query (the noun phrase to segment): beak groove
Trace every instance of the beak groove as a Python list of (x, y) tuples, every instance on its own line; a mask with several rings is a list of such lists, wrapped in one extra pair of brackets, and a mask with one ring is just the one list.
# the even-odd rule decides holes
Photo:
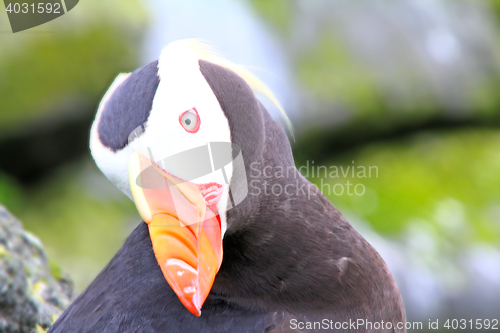
[(160, 267), (165, 278), (184, 306), (192, 313), (197, 316), (201, 316), (201, 308), (209, 293), (222, 262), (222, 240), (220, 220), (216, 207), (206, 203), (199, 186), (182, 180), (162, 170), (148, 159), (137, 153), (133, 153), (130, 159), (129, 166), (129, 178), (131, 191), (138, 210), (141, 216), (148, 225), (154, 253)]

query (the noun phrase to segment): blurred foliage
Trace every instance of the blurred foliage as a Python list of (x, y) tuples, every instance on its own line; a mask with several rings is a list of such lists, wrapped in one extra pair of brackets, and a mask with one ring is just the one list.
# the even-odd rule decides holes
[(137, 51), (124, 39), (119, 37), (119, 33), (111, 27), (97, 26), (84, 30), (77, 34), (56, 34), (57, 38), (41, 38), (22, 48), (0, 63), (0, 90), (3, 96), (0, 100), (0, 123), (4, 126), (14, 126), (32, 116), (41, 117), (54, 110), (50, 107), (57, 103), (63, 103), (68, 97), (73, 95), (96, 96), (101, 95), (114, 75), (126, 68), (131, 68), (137, 57)]
[(265, 0), (251, 0), (251, 2), (258, 14), (259, 14), (273, 25), (277, 29), (282, 33), (286, 33), (292, 25), (294, 1), (286, 0), (275, 0), (271, 1)]
[(20, 210), (22, 206), (22, 190), (18, 184), (8, 176), (3, 174), (0, 171), (0, 203), (6, 207), (13, 210)]
[[(401, 74), (401, 84), (410, 86), (413, 91), (411, 96), (407, 96), (408, 100), (393, 101), (386, 90), (382, 87), (376, 77), (374, 70), (358, 59), (355, 54), (351, 53), (346, 40), (330, 31), (321, 35), (311, 48), (301, 51), (296, 60), (296, 68), (298, 77), (303, 86), (314, 99), (321, 102), (322, 110), (317, 112), (332, 115), (340, 111), (348, 116), (348, 123), (337, 122), (336, 126), (366, 127), (368, 131), (382, 126), (387, 128), (400, 126), (405, 123), (445, 117), (452, 119), (468, 118), (470, 119), (499, 118), (500, 96), (497, 92), (500, 81), (500, 77), (494, 72), (480, 79), (465, 92), (468, 105), (462, 105), (456, 109), (448, 110), (441, 102), (436, 92), (423, 85), (421, 75), (417, 70), (408, 70)], [(465, 106), (466, 110), (459, 110)]]
[(475, 115), (480, 119), (488, 120), (494, 118), (498, 119), (500, 116), (500, 94), (498, 94), (498, 88), (500, 85), (500, 77), (496, 76), (478, 83), (475, 86), (470, 92), (470, 96), (474, 106)]
[[(14, 35), (2, 36), (2, 47), (0, 51), (0, 90), (2, 94), (0, 101), (0, 128), (10, 130), (28, 119), (39, 119), (58, 110), (57, 106), (63, 105), (71, 98), (83, 98), (97, 101), (111, 81), (118, 73), (135, 69), (139, 53), (137, 43), (145, 26), (145, 13), (138, 0), (100, 2), (95, 0), (82, 2), (70, 13), (41, 26)], [(0, 26), (6, 27), (5, 20)], [(6, 20), (6, 15), (0, 18)]]
[(497, 17), (497, 23), (500, 24), (500, 1), (496, 0), (489, 0), (485, 1), (487, 2), (495, 16)]
[[(499, 63), (498, 59), (500, 44), (488, 44), (487, 23), (482, 27), (472, 24), (476, 30), (467, 35), (451, 23), (442, 31), (432, 26), (416, 22), (405, 24), (404, 17), (390, 17), (405, 7), (392, 3), (387, 9), (386, 16), (381, 15), (381, 4), (356, 5), (348, 1), (337, 1), (337, 7), (331, 3), (315, 4), (298, 1), (273, 1), (251, 0), (252, 4), (258, 13), (278, 31), (286, 33), (282, 39), (296, 71), (302, 95), (313, 101), (309, 106), (315, 114), (324, 116), (301, 120), (305, 123), (322, 124), (329, 130), (340, 125), (364, 126), (368, 120), (376, 128), (382, 126), (395, 128), (404, 123), (440, 117), (477, 119), (485, 117), (500, 117), (500, 96), (497, 92), (500, 81)], [(451, 0), (426, 5), (422, 4), (414, 7), (438, 10), (456, 10), (468, 7), (453, 6)], [(485, 11), (492, 10), (497, 16), (500, 24), (500, 1), (488, 0)], [(434, 51), (452, 54), (448, 63), (440, 63)], [(352, 15), (352, 20), (344, 20), (341, 13), (326, 13), (335, 9), (347, 11), (345, 15)], [(301, 33), (297, 31), (298, 21), (309, 25), (307, 32)], [(500, 42), (500, 32), (496, 31), (493, 36)], [(376, 51), (373, 55), (361, 54), (368, 50)], [(424, 10), (413, 14), (424, 15), (430, 14)], [(372, 35), (365, 26), (375, 28)], [(466, 0), (463, 4), (469, 3), (474, 5), (474, 1)], [(426, 16), (418, 16), (413, 19), (422, 19)], [(354, 28), (354, 23), (358, 23), (359, 29)], [(439, 41), (433, 45), (434, 37)], [(317, 10), (324, 7), (324, 13)], [(477, 34), (475, 42), (471, 37)], [(363, 19), (363, 15), (372, 17)], [(355, 22), (350, 25), (346, 21)], [(411, 8), (411, 3), (405, 2)]]
[(319, 40), (314, 47), (306, 50), (300, 55), (297, 64), (297, 72), (299, 80), (305, 87), (315, 94), (315, 97), (321, 100), (336, 100), (341, 103), (352, 112), (363, 115), (380, 113), (379, 111), (386, 110), (383, 100), (382, 92), (377, 88), (377, 84), (370, 75), (370, 70), (357, 62), (353, 56), (349, 53), (349, 49), (343, 42), (340, 37), (336, 36), (329, 32), (320, 37)]
[[(396, 234), (401, 232), (409, 222), (415, 219), (431, 221), (438, 226), (436, 215), (445, 202), (453, 202), (451, 211), (459, 215), (462, 210), (464, 222), (470, 229), (468, 236), (469, 242), (484, 241), (499, 245), (500, 233), (500, 193), (497, 188), (500, 183), (500, 154), (498, 150), (500, 146), (500, 132), (491, 130), (466, 130), (447, 133), (422, 133), (411, 138), (395, 142), (375, 143), (335, 158), (321, 164), (328, 167), (335, 166), (345, 168), (355, 166), (356, 171), (353, 177), (351, 168), (345, 177), (334, 178), (330, 177), (321, 180), (324, 176), (313, 178), (313, 182), (326, 193), (330, 192), (328, 197), (340, 210), (345, 209), (366, 219), (377, 231), (387, 234)], [(347, 180), (352, 184), (351, 194), (356, 184), (362, 184), (366, 191), (364, 195), (347, 195)], [(444, 223), (459, 223), (461, 218), (451, 215)], [(338, 195), (344, 187), (344, 193), (336, 196), (333, 189), (336, 183), (343, 185), (335, 189)], [(360, 172), (360, 166), (366, 167), (366, 179)], [(369, 179), (369, 166), (375, 166)], [(363, 188), (358, 187), (358, 193)]]

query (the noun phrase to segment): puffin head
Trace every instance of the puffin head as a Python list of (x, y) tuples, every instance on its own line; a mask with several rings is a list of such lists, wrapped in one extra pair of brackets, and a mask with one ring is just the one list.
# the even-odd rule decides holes
[[(182, 40), (166, 45), (158, 60), (127, 74), (120, 74), (112, 84), (100, 103), (91, 131), (90, 146), (93, 158), (100, 169), (116, 186), (134, 201), (141, 216), (148, 225), (154, 253), (165, 278), (186, 308), (199, 317), (201, 308), (209, 293), (222, 262), (222, 240), (228, 226), (227, 211), (237, 206), (247, 196), (246, 171), (264, 136), (263, 120), (259, 112), (261, 105), (253, 91), (265, 94), (282, 109), (274, 96), (260, 81), (246, 71), (209, 51), (206, 46), (195, 40)], [(237, 132), (234, 127), (242, 127)]]

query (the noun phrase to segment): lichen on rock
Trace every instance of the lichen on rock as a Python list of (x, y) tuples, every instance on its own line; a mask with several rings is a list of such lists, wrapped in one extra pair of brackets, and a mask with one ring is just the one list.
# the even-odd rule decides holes
[(70, 303), (74, 294), (74, 289), (71, 280), (63, 274), (53, 277), (54, 264), (49, 263), (41, 242), (32, 234), (24, 230), (20, 222), (13, 217), (4, 207), (0, 205), (0, 332), (11, 333), (36, 333), (45, 332)]

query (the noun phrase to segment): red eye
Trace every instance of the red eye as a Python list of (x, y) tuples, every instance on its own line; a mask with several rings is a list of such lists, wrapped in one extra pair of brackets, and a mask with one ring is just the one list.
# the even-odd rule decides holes
[(201, 121), (197, 111), (195, 107), (191, 109), (186, 111), (182, 114), (179, 117), (179, 121), (180, 123), (187, 132), (192, 133), (196, 133), (199, 129)]

